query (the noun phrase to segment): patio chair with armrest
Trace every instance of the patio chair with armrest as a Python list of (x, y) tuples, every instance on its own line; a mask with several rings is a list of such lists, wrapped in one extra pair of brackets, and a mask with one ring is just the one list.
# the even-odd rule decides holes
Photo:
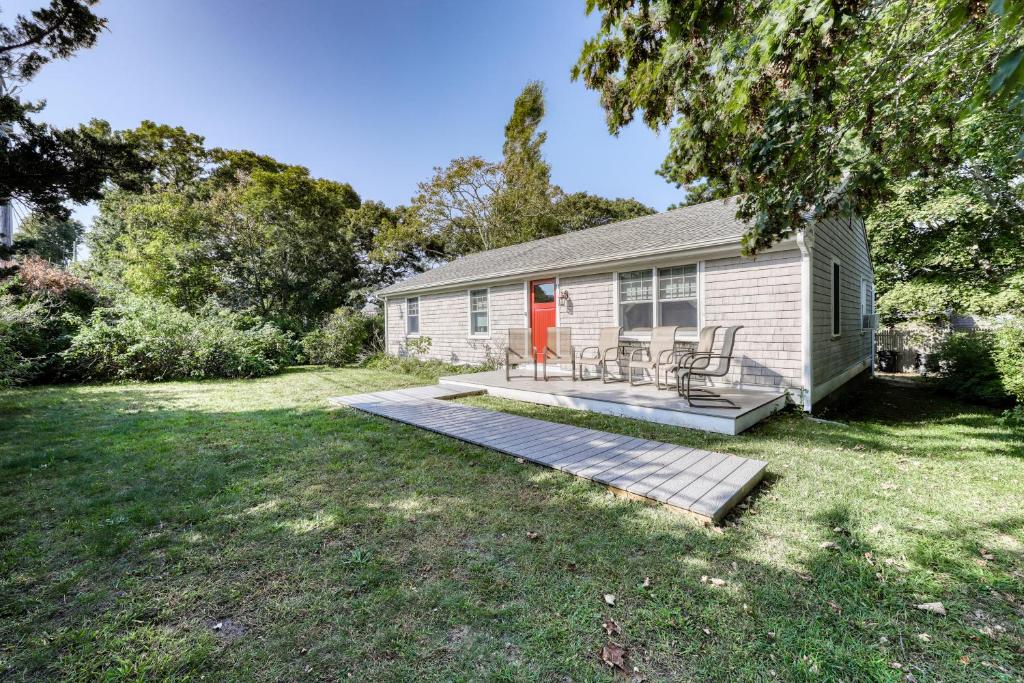
[(721, 348), (718, 353), (704, 354), (693, 354), (681, 364), (676, 373), (678, 394), (691, 406), (696, 406), (702, 402), (713, 405), (721, 403), (732, 409), (740, 409), (739, 405), (708, 388), (693, 388), (692, 381), (695, 376), (705, 380), (712, 377), (724, 377), (729, 373), (734, 350), (736, 333), (744, 326), (730, 326), (725, 329)]
[(511, 380), (511, 366), (529, 362), (533, 363), (533, 378), (537, 380), (537, 370), (535, 360), (536, 355), (531, 340), (531, 331), (527, 328), (510, 328), (508, 332), (508, 342), (505, 351), (506, 382)]
[(699, 356), (704, 357), (708, 356), (712, 353), (717, 333), (721, 326), (717, 325), (712, 325), (703, 327), (699, 334), (697, 346), (688, 349), (677, 351), (673, 358), (673, 363), (665, 370), (666, 386), (668, 382), (668, 375), (679, 372), (681, 368), (692, 366), (705, 367), (710, 361), (705, 360), (703, 364), (694, 359)]
[(565, 327), (548, 327), (547, 332), (547, 343), (542, 354), (543, 380), (548, 381), (548, 374), (547, 370), (549, 362), (555, 364), (569, 363), (571, 367), (571, 378), (574, 382), (576, 378), (576, 369), (575, 365), (576, 357), (571, 338), (571, 328)]
[[(672, 358), (675, 353), (675, 342), (678, 326), (661, 326), (653, 329), (651, 333), (650, 344), (645, 348), (635, 349), (631, 354), (627, 367), (629, 374), (630, 385), (634, 386), (640, 383), (634, 381), (636, 370), (652, 374), (656, 387), (662, 389), (661, 376), (672, 363)], [(667, 375), (665, 388), (668, 388)]]
[[(600, 378), (603, 382), (607, 382), (607, 368), (609, 363), (617, 363), (620, 357), (619, 350), (619, 339), (622, 329), (621, 327), (607, 327), (599, 329), (597, 345), (580, 348), (577, 363), (579, 369), (579, 377), (581, 381)], [(597, 376), (588, 378), (584, 374), (584, 369), (587, 365), (595, 368)]]

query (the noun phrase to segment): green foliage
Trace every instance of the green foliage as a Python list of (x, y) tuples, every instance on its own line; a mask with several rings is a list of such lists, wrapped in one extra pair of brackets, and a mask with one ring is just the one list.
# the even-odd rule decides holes
[(60, 353), (67, 348), (83, 317), (93, 310), (98, 301), (96, 290), (85, 281), (37, 257), (30, 257), (19, 261), (0, 280), (0, 385), (9, 385), (51, 381), (59, 377), (61, 366)]
[(556, 203), (554, 209), (555, 221), (561, 232), (567, 232), (585, 229), (655, 213), (654, 209), (634, 199), (610, 199), (582, 192), (562, 195)]
[(106, 122), (94, 120), (87, 125), (61, 130), (33, 119), (44, 107), (44, 102), (21, 102), (17, 96), (19, 87), (33, 78), (44, 65), (55, 59), (66, 59), (79, 50), (92, 47), (107, 21), (91, 12), (97, 0), (51, 0), (49, 5), (25, 15), (16, 15), (11, 25), (0, 24), (0, 127), (5, 131), (0, 140), (0, 199), (13, 198), (42, 213), (67, 218), (66, 201), (82, 203), (99, 198), (104, 183), (110, 178), (124, 183), (139, 173), (144, 163), (128, 143), (112, 135)]
[(969, 333), (955, 333), (946, 337), (928, 359), (929, 369), (939, 373), (938, 385), (945, 391), (961, 400), (998, 405), (1007, 401), (1008, 394), (994, 359), (995, 336), (991, 333), (980, 331)]
[(1005, 391), (1015, 397), (1019, 405), (1024, 405), (1024, 323), (1018, 322), (1004, 325), (996, 329), (993, 353), (994, 361), (1002, 381)]
[(402, 255), (417, 254), (429, 259), (446, 259), (653, 213), (652, 209), (633, 199), (607, 199), (582, 192), (567, 195), (550, 181), (550, 166), (541, 153), (547, 134), (539, 129), (545, 113), (543, 84), (531, 81), (514, 101), (512, 114), (506, 125), (502, 163), (494, 163), (477, 156), (455, 158), (446, 167), (436, 167), (430, 180), (421, 183), (409, 209), (396, 219), (384, 222), (374, 241), (374, 256), (386, 263)]
[(340, 367), (356, 363), (368, 356), (381, 351), (383, 343), (384, 322), (382, 315), (367, 315), (349, 308), (339, 308), (333, 313), (319, 326), (304, 337), (302, 341), (302, 349), (308, 363)]
[[(670, 150), (660, 171), (667, 180), (685, 186), (703, 182), (743, 195), (738, 214), (755, 222), (743, 242), (749, 253), (763, 249), (803, 226), (807, 217), (856, 212), (866, 216), (892, 183), (920, 174), (934, 176), (964, 165), (964, 121), (979, 112), (1020, 117), (1024, 105), (1020, 58), (1023, 41), (1020, 0), (992, 3), (992, 12), (979, 3), (944, 0), (865, 3), (783, 0), (743, 3), (652, 3), (645, 0), (589, 0), (587, 10), (600, 12), (601, 25), (597, 35), (585, 43), (572, 75), (600, 93), (610, 132), (616, 133), (639, 113), (650, 128), (670, 127)], [(1020, 137), (1001, 153), (1011, 157), (1023, 147)]]
[(428, 382), (436, 382), (438, 378), (449, 375), (472, 373), (497, 368), (497, 364), (475, 365), (456, 365), (433, 359), (422, 359), (410, 356), (401, 357), (385, 353), (378, 353), (367, 359), (363, 365), (367, 368), (412, 376)]
[(65, 374), (69, 378), (87, 380), (163, 380), (193, 378), (259, 377), (276, 373), (293, 359), (295, 350), (291, 335), (268, 323), (262, 323), (248, 316), (212, 308), (192, 314), (161, 301), (136, 297), (128, 297), (111, 306), (98, 308), (85, 322), (71, 341), (70, 348), (62, 354)]
[(411, 337), (406, 340), (406, 347), (409, 352), (415, 356), (419, 356), (428, 354), (432, 346), (432, 338), (422, 334), (421, 336)]
[(96, 277), (143, 296), (153, 296), (194, 312), (209, 304), (225, 305), (235, 310), (250, 310), (286, 329), (306, 330), (341, 304), (361, 305), (369, 289), (385, 285), (405, 271), (410, 259), (404, 254), (384, 268), (368, 258), (373, 239), (365, 234), (378, 228), (366, 221), (387, 219), (367, 211), (356, 215), (361, 199), (349, 185), (312, 177), (304, 167), (289, 166), (247, 151), (205, 150), (202, 138), (178, 128), (145, 122), (138, 129), (121, 134), (140, 149), (154, 171), (141, 182), (149, 189), (142, 193), (119, 190), (108, 191), (88, 239), (91, 257), (86, 269)]
[(85, 232), (85, 228), (79, 221), (55, 216), (49, 216), (33, 213), (21, 223), (15, 239), (15, 251), (34, 254), (56, 265), (66, 267), (72, 260)]
[(48, 313), (45, 307), (38, 301), (25, 300), (10, 294), (8, 286), (0, 286), (0, 389), (4, 389), (31, 381), (39, 374), (43, 360), (39, 355), (45, 344), (45, 331), (48, 321)]
[(1024, 133), (1024, 119), (981, 112), (963, 121), (960, 156), (970, 159), (955, 170), (934, 175), (921, 175), (893, 184), (891, 197), (877, 206), (867, 222), (879, 296), (879, 312), (889, 324), (910, 319), (939, 320), (948, 312), (977, 314), (1024, 313), (1024, 190), (1019, 180), (1024, 171), (1024, 158), (1005, 153)]

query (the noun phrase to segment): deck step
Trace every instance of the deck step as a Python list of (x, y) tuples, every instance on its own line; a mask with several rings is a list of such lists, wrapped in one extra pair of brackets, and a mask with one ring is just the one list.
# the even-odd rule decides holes
[(480, 393), (472, 388), (446, 385), (344, 396), (330, 399), (334, 405), (343, 405), (511, 455), (603, 484), (616, 493), (663, 504), (674, 510), (686, 512), (708, 522), (717, 523), (762, 480), (767, 465), (764, 461), (567, 425), (438, 400)]

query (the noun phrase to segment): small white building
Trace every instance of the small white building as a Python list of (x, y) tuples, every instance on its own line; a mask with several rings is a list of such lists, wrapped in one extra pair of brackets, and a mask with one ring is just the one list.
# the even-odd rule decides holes
[(600, 327), (622, 326), (624, 342), (646, 339), (654, 326), (679, 326), (678, 341), (694, 341), (705, 325), (741, 325), (727, 383), (740, 390), (786, 392), (807, 410), (853, 378), (871, 371), (874, 339), (873, 274), (863, 220), (849, 216), (809, 223), (803, 231), (755, 257), (742, 257), (740, 239), (749, 226), (736, 218), (736, 198), (715, 201), (462, 257), (381, 290), (386, 316), (386, 343), (389, 353), (404, 355), (412, 338), (430, 337), (429, 350), (417, 353), (449, 362), (475, 364), (502, 359), (510, 328), (531, 328), (539, 343), (549, 326), (570, 327), (575, 346), (594, 344)]

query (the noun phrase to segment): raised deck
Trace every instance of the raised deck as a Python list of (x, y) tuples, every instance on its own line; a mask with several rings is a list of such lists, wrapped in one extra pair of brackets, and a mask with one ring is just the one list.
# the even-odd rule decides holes
[(437, 400), (463, 395), (467, 389), (443, 386), (418, 388), (338, 397), (330, 400), (337, 405), (344, 405), (498, 451), (600, 483), (617, 493), (662, 504), (712, 523), (718, 522), (761, 481), (767, 464), (763, 461), (551, 422)]
[(673, 391), (659, 390), (652, 385), (631, 386), (627, 382), (603, 383), (599, 380), (572, 381), (568, 375), (552, 376), (548, 381), (534, 380), (532, 376), (515, 376), (507, 381), (503, 370), (499, 370), (440, 378), (441, 386), (486, 391), (489, 395), (545, 405), (566, 407), (731, 435), (741, 432), (786, 406), (785, 393), (760, 389), (714, 389), (738, 405), (738, 409), (709, 406), (690, 406)]

